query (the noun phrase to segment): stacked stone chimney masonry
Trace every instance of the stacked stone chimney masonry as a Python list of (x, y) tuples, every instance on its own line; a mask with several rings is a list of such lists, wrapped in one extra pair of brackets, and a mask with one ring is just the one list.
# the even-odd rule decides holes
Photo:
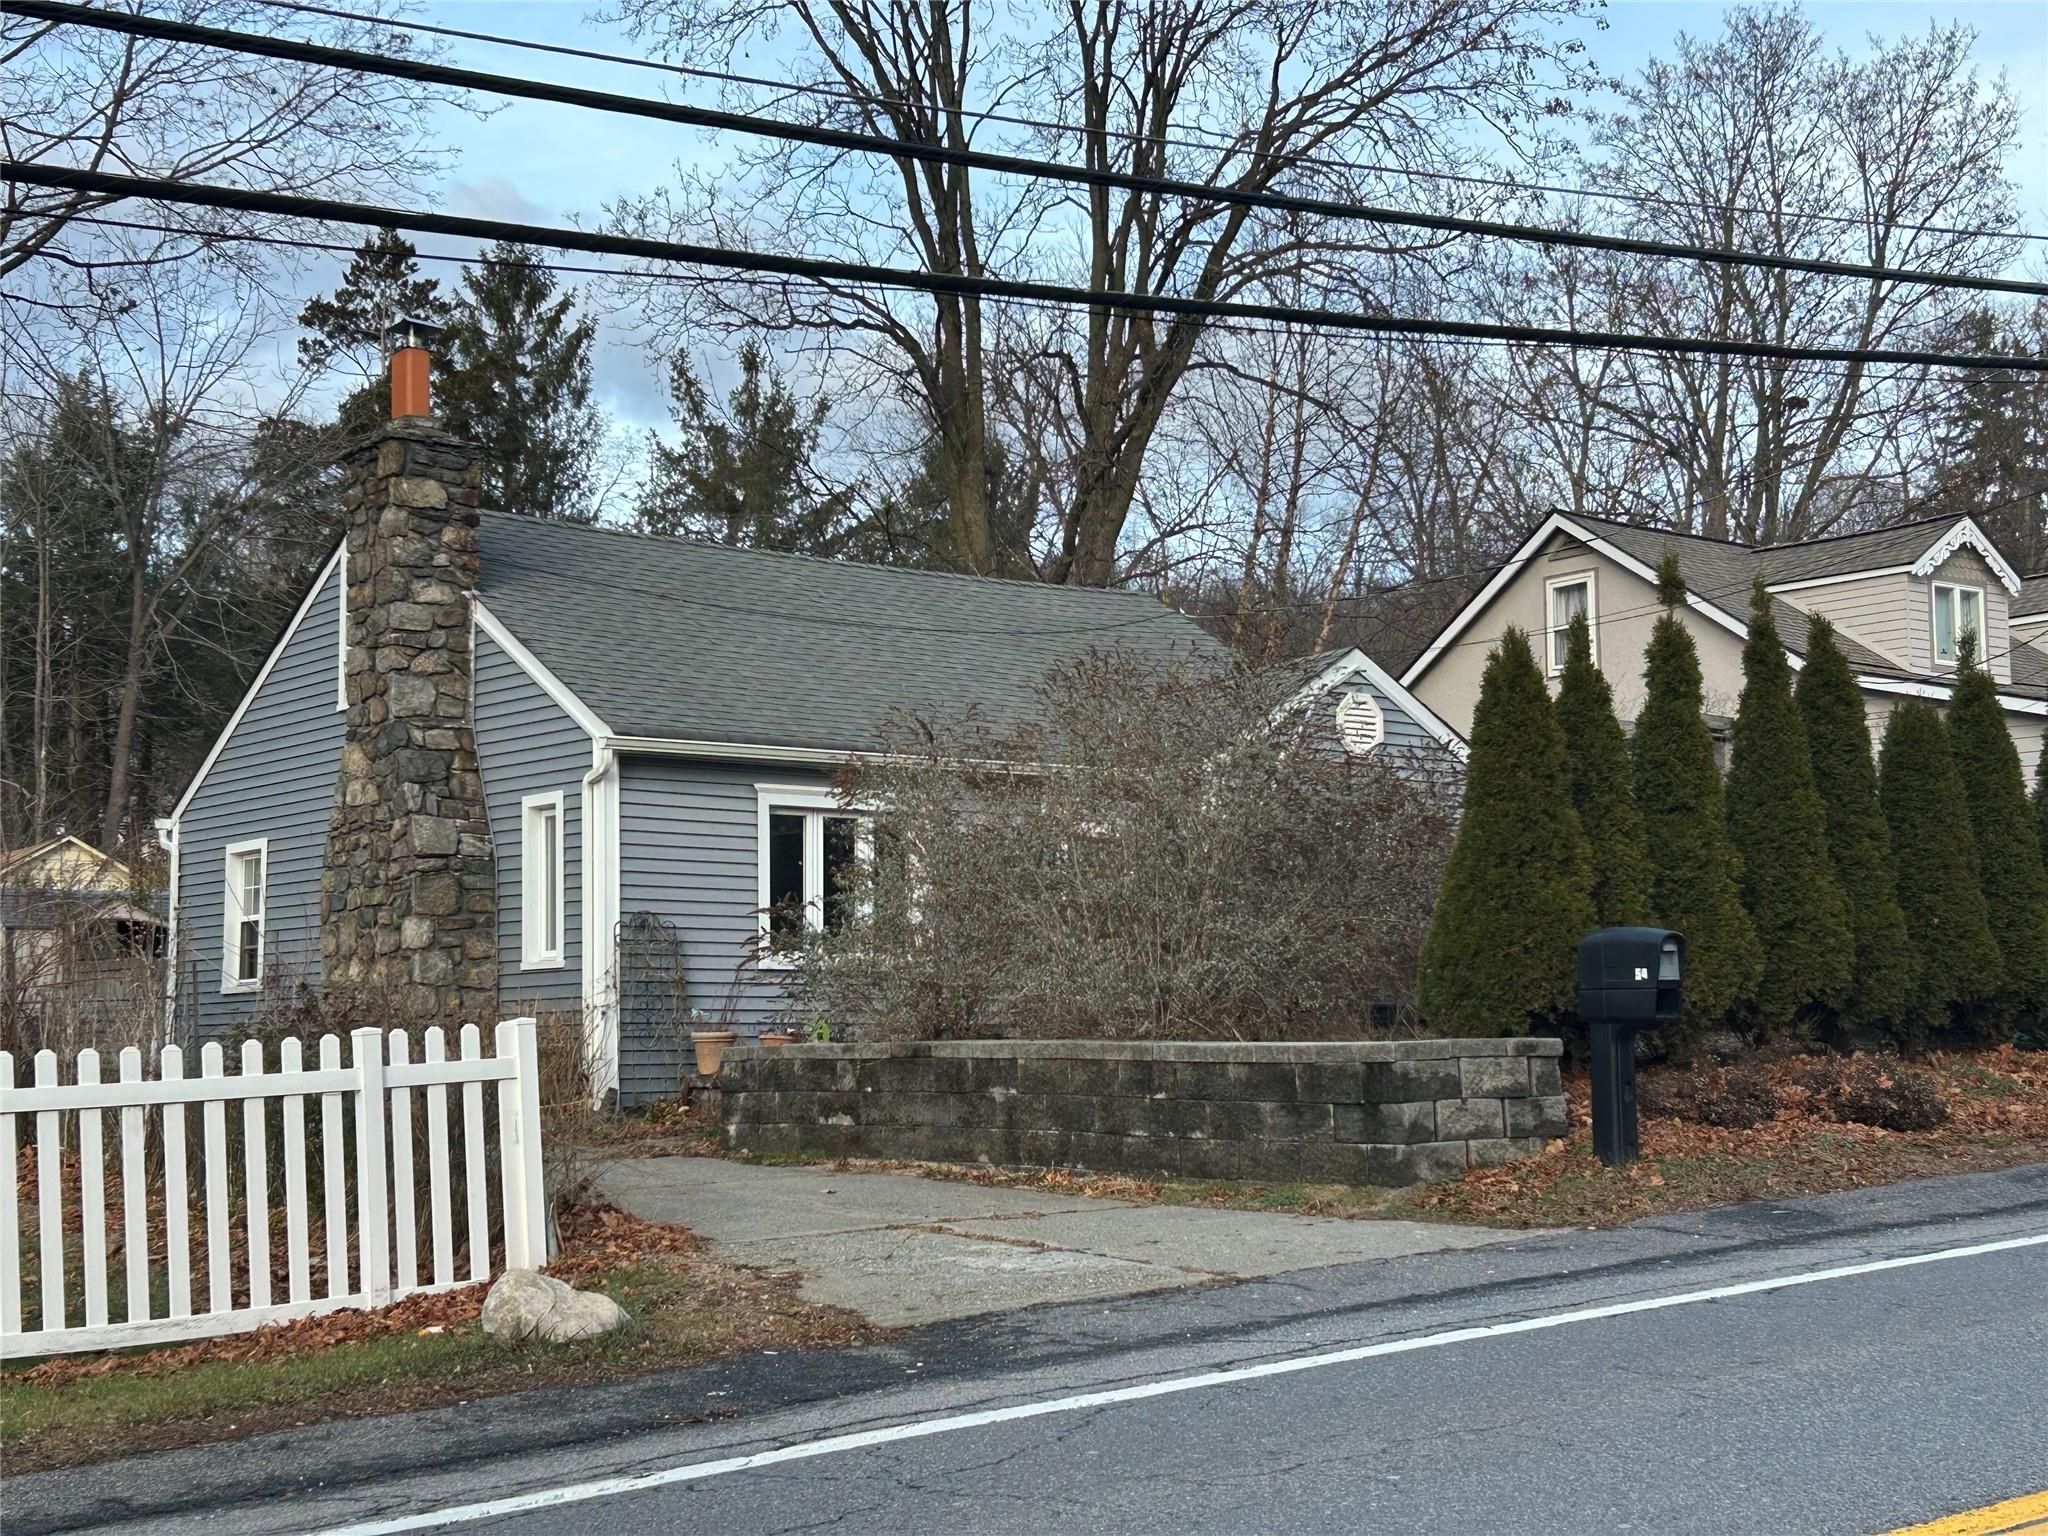
[(486, 1021), (497, 1007), (496, 889), (494, 863), (472, 725), (473, 664), (469, 600), (479, 576), (478, 506), (481, 451), (419, 416), (387, 422), (347, 466), (345, 741), (330, 820), (321, 902), (323, 969), (327, 986), (351, 988), (410, 1023)]

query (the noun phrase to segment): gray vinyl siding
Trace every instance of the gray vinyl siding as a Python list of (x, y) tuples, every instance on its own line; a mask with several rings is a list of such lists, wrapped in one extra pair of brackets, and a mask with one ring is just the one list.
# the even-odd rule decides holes
[(1336, 718), (1343, 701), (1354, 693), (1365, 693), (1377, 702), (1384, 724), (1383, 744), (1374, 755), (1385, 754), (1426, 765), (1431, 771), (1460, 768), (1456, 758), (1444, 748), (1441, 742), (1389, 694), (1366, 677), (1357, 676), (1326, 690), (1309, 705), (1302, 738), (1317, 750), (1341, 754), (1344, 749)]
[(336, 708), (340, 602), (338, 578), (329, 576), (180, 817), (176, 904), (177, 1026), (183, 1032), (229, 1030), (263, 1008), (263, 993), (223, 993), (225, 850), (229, 844), (267, 838), (265, 981), (320, 980), (319, 914), (321, 874), (344, 730), (344, 715)]
[[(701, 1010), (712, 1025), (755, 1032), (777, 1019), (784, 997), (779, 977), (744, 964), (758, 929), (758, 782), (826, 788), (829, 775), (777, 767), (717, 764), (670, 758), (626, 758), (621, 767), (620, 822), (620, 910), (622, 917), (651, 912), (673, 926), (682, 948), (689, 1007)], [(622, 1018), (619, 1071), (621, 1103), (673, 1093), (680, 1073), (676, 1041), (635, 1037)]]
[[(592, 764), (592, 738), (488, 635), (478, 632), (475, 662), (474, 731), (496, 861), (500, 1002), (507, 1013), (581, 1009), (583, 984), (582, 957), (583, 781)], [(522, 963), (523, 798), (555, 791), (562, 793), (565, 900), (563, 963), (559, 968), (525, 969)]]
[[(1783, 593), (1786, 601), (1805, 611), (1824, 615), (1840, 630), (1902, 667), (1912, 664), (1915, 585), (1903, 572)], [(1919, 617), (1924, 626), (1926, 618), (1926, 590), (1923, 584), (1918, 587)]]

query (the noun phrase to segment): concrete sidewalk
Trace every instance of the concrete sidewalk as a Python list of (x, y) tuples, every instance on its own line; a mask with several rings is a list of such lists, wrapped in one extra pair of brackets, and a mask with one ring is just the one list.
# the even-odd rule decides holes
[(909, 1326), (1053, 1302), (1101, 1299), (1529, 1238), (1533, 1233), (1448, 1225), (1135, 1204), (899, 1175), (753, 1166), (714, 1158), (674, 1157), (626, 1161), (609, 1167), (599, 1180), (606, 1195), (645, 1219), (682, 1224), (712, 1242), (724, 1260), (802, 1274), (805, 1299), (852, 1309), (878, 1325)]

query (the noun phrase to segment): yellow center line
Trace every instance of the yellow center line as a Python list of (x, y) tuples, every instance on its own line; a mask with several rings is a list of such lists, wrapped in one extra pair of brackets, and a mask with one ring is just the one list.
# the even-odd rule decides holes
[(1888, 1532), (1882, 1536), (2021, 1536), (2048, 1535), (2048, 1490)]

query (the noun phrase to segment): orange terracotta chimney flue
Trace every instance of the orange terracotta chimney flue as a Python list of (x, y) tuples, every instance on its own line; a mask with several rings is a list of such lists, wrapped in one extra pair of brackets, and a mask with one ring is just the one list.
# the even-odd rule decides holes
[(390, 373), (392, 416), (394, 420), (431, 417), (430, 372), (430, 345), (439, 337), (442, 328), (424, 321), (406, 319), (387, 327), (385, 339), (390, 356)]

